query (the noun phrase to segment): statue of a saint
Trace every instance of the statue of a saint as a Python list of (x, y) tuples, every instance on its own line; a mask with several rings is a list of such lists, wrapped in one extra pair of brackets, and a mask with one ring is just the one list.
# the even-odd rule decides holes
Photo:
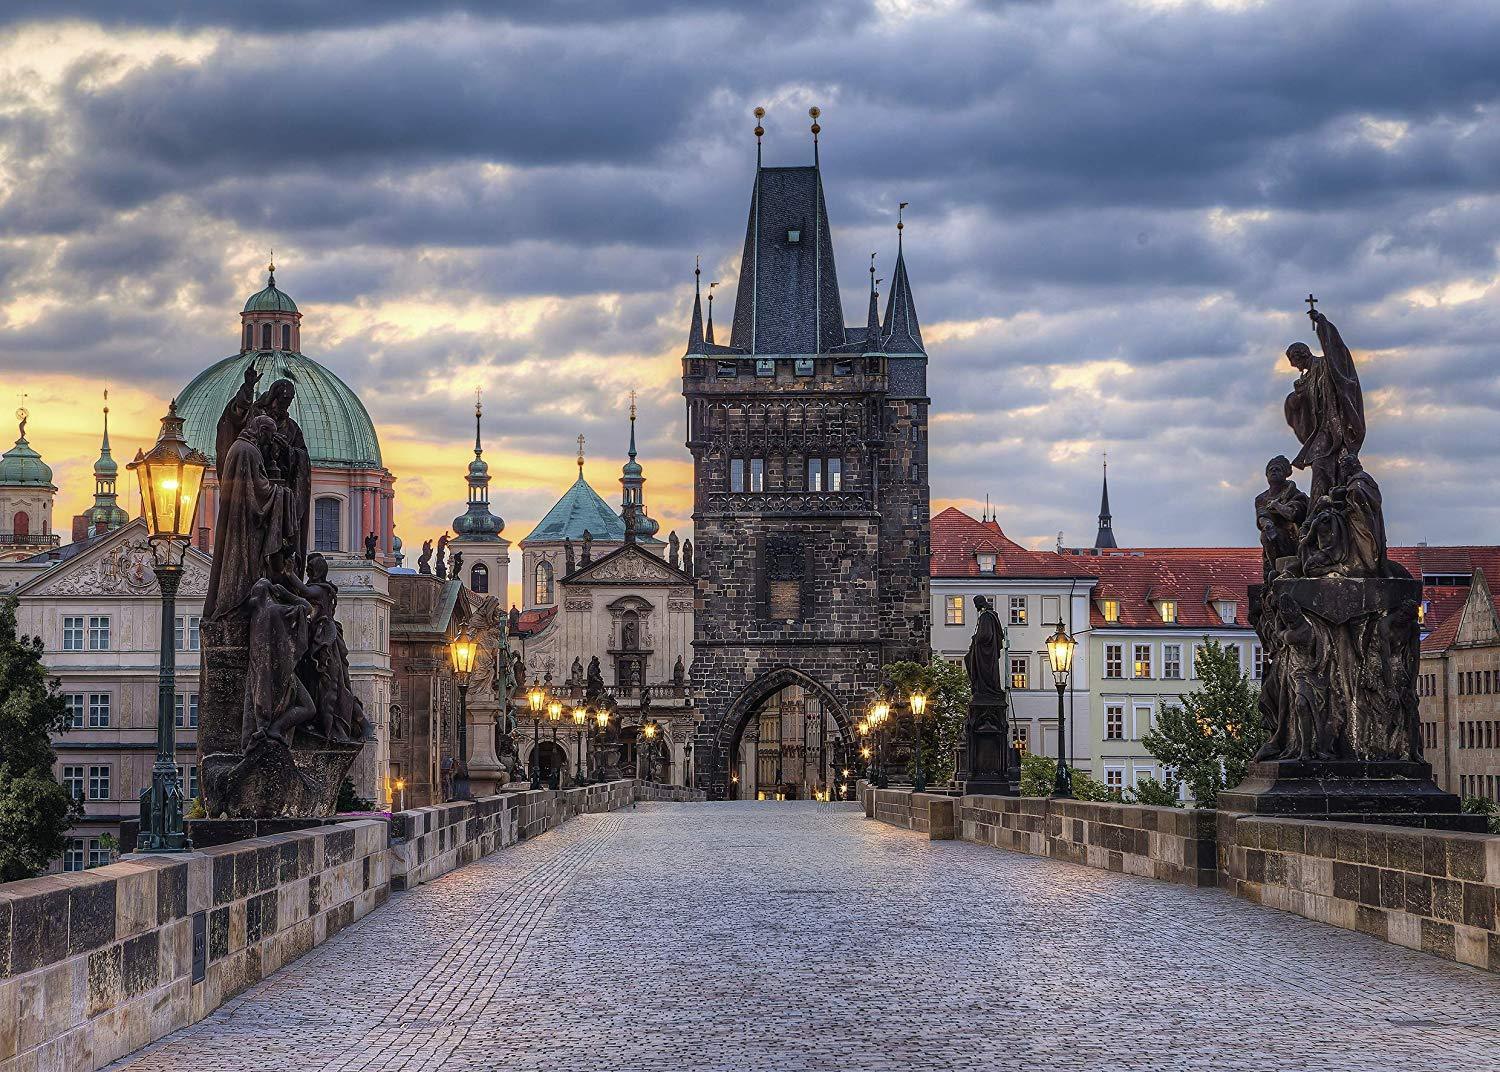
[(372, 530), (366, 537), (364, 541), (365, 553), (365, 558), (369, 560), (374, 560), (377, 554), (378, 538)]
[(686, 672), (683, 659), (680, 654), (676, 660), (673, 670), (672, 679), (675, 686), (681, 686), (685, 683), (686, 677)]
[(266, 416), (274, 422), (274, 436), (263, 452), (268, 477), (288, 489), (291, 497), (289, 543), (291, 549), (289, 564), (299, 577), (304, 574), (311, 499), (311, 473), (310, 458), (301, 427), (290, 417), (289, 410), (295, 398), (295, 385), (288, 379), (277, 379), (266, 392), (256, 397), (254, 388), (260, 377), (252, 363), (246, 367), (242, 385), (223, 410), (216, 431), (216, 464), (222, 487), (228, 453), (251, 419), (257, 416)]
[(988, 598), (981, 595), (973, 598), (978, 614), (977, 626), (968, 651), (964, 658), (964, 665), (971, 685), (971, 702), (975, 707), (1003, 706), (1006, 702), (1001, 663), (1005, 640), (1004, 629)]
[(1357, 454), (1363, 445), (1366, 429), (1361, 386), (1353, 358), (1334, 325), (1321, 313), (1314, 310), (1309, 312), (1324, 353), (1314, 355), (1306, 343), (1293, 343), (1286, 351), (1287, 360), (1301, 372), (1284, 403), (1285, 418), (1303, 447), (1293, 462), (1293, 466), (1312, 469), (1309, 497), (1314, 505), (1337, 483), (1337, 464), (1342, 453)]
[(576, 570), (575, 551), (574, 546), (570, 537), (565, 537), (564, 542), (565, 566), (565, 575), (570, 575)]
[(287, 584), (312, 606), (308, 651), (299, 669), (299, 675), (316, 701), (318, 712), (317, 731), (329, 740), (347, 743), (363, 741), (369, 737), (372, 729), (360, 699), (354, 692), (350, 672), (348, 651), (340, 623), (335, 619), (339, 588), (328, 579), (328, 565), (324, 556), (314, 551), (308, 558), (308, 580), (298, 587), (293, 579)]
[(593, 537), (591, 531), (586, 529), (583, 534), (582, 543), (582, 550), (581, 565), (586, 566), (592, 563), (592, 549)]
[(449, 542), (449, 534), (445, 531), (438, 539), (436, 549), (436, 576), (443, 579), (447, 578), (448, 574), (446, 558), (446, 549)]
[(453, 553), (450, 563), (450, 569), (453, 577), (461, 579), (461, 569), (463, 557), (463, 553), (460, 551)]
[(1357, 455), (1349, 454), (1340, 459), (1339, 480), (1345, 491), (1345, 499), (1351, 572), (1357, 575), (1380, 576), (1385, 574), (1387, 544), (1381, 493), (1377, 483), (1363, 468)]
[(432, 571), (431, 566), (431, 559), (433, 552), (433, 547), (432, 540), (424, 540), (418, 561), (418, 572), (422, 575), (431, 575)]
[(668, 563), (675, 568), (679, 568), (680, 556), (680, 541), (674, 530), (669, 533), (668, 544)]
[(204, 619), (213, 621), (237, 611), (257, 581), (271, 573), (283, 572), (280, 564), (273, 570), (271, 560), (285, 563), (295, 539), (295, 507), (290, 489), (269, 479), (264, 458), (276, 434), (276, 424), (269, 416), (252, 417), (222, 452), (217, 462), (220, 486), (216, 533), (217, 546), (212, 561), (204, 605)]
[(1279, 455), (1268, 461), (1265, 471), (1268, 487), (1255, 498), (1256, 520), (1263, 550), (1263, 580), (1268, 581), (1275, 575), (1277, 559), (1294, 558), (1298, 554), (1299, 528), (1306, 518), (1309, 506), (1308, 498), (1291, 479), (1292, 465), (1285, 456)]
[(692, 540), (684, 538), (682, 545), (682, 567), (683, 572), (691, 576), (694, 574), (693, 564), (694, 560), (694, 552)]
[(248, 750), (255, 743), (266, 740), (289, 746), (291, 734), (299, 727), (312, 723), (317, 715), (316, 705), (297, 673), (298, 665), (308, 648), (311, 607), (307, 601), (266, 576), (257, 580), (244, 601), (250, 616), (248, 658), (241, 747)]
[(570, 685), (577, 686), (583, 685), (585, 680), (585, 673), (583, 665), (579, 657), (575, 657), (571, 666), (568, 680)]

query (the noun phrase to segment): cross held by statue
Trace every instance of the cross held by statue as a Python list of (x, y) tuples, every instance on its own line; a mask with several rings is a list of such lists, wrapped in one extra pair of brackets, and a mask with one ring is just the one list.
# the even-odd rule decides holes
[(1305, 300), (1309, 307), (1309, 313), (1310, 317), (1314, 315), (1316, 311), (1315, 307), (1318, 300), (1311, 292)]

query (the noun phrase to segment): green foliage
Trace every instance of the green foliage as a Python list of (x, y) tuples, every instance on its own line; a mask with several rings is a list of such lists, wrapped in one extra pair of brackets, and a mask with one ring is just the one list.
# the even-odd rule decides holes
[(82, 814), (81, 804), (72, 798), (52, 774), (56, 757), (50, 738), (68, 727), (68, 714), (55, 680), (49, 678), (41, 660), (41, 640), (17, 635), (15, 598), (0, 599), (0, 883), (34, 876), (63, 853), (67, 828)]
[[(1022, 757), (1021, 795), (1031, 797), (1046, 797), (1051, 795), (1054, 789), (1057, 767), (1056, 760), (1027, 751)], [(1101, 783), (1086, 772), (1073, 768), (1071, 774), (1074, 799), (1090, 801), (1121, 803), (1121, 794)]]
[(1142, 740), (1148, 751), (1177, 775), (1189, 788), (1199, 808), (1215, 808), (1220, 791), (1240, 783), (1251, 760), (1266, 739), (1258, 713), (1259, 688), (1239, 668), (1238, 660), (1214, 639), (1205, 638), (1194, 659), (1200, 687), (1182, 696), (1180, 705), (1164, 706), (1155, 726)]
[(194, 820), (207, 818), (206, 810), (201, 797), (195, 797), (188, 804), (185, 810), (184, 818), (188, 820)]
[(1469, 796), (1462, 799), (1461, 808), (1464, 813), (1483, 815), (1487, 817), (1489, 832), (1494, 833), (1500, 833), (1500, 807), (1493, 801), (1486, 798)]
[(900, 661), (886, 665), (882, 671), (892, 690), (892, 715), (887, 732), (887, 761), (903, 755), (908, 776), (912, 773), (913, 734), (912, 721), (907, 699), (913, 692), (920, 691), (927, 697), (927, 706), (920, 723), (923, 772), (928, 786), (950, 783), (955, 775), (955, 756), (962, 737), (970, 694), (968, 677), (960, 663), (935, 658), (927, 664), (910, 661)]
[(97, 866), (106, 866), (114, 862), (118, 855), (119, 845), (118, 841), (113, 835), (106, 833), (101, 835), (98, 839), (101, 851), (104, 855), (104, 862), (97, 865), (90, 865), (90, 867)]
[(351, 777), (345, 777), (340, 787), (335, 807), (337, 813), (368, 812), (376, 810), (374, 801), (357, 796)]
[(1149, 806), (1178, 808), (1183, 806), (1177, 795), (1175, 788), (1148, 777), (1140, 780), (1134, 788), (1125, 792), (1124, 796), (1125, 802)]

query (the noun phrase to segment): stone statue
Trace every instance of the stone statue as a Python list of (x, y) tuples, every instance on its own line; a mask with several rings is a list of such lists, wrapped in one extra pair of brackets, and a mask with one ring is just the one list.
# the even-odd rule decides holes
[(564, 542), (565, 566), (565, 575), (570, 575), (576, 570), (575, 553), (574, 547), (571, 537), (565, 537)]
[(368, 560), (374, 560), (377, 554), (378, 538), (372, 530), (366, 537), (364, 541), (365, 557)]
[(606, 692), (599, 660), (596, 655), (589, 661), (586, 677), (586, 701), (590, 704), (596, 704), (604, 699)]
[(401, 568), (404, 560), (403, 547), (400, 536), (393, 536), (392, 545), (392, 555), (397, 569)]
[(988, 706), (1005, 703), (1005, 687), (1000, 665), (1005, 641), (1004, 629), (988, 598), (984, 596), (975, 596), (974, 602), (978, 615), (976, 630), (964, 659), (964, 664), (970, 683), (972, 703)]
[(317, 727), (320, 734), (328, 740), (348, 743), (364, 741), (372, 735), (372, 727), (366, 716), (362, 702), (354, 692), (350, 674), (348, 651), (341, 626), (335, 619), (339, 589), (328, 578), (327, 560), (315, 551), (308, 557), (308, 580), (299, 593), (310, 603), (313, 612), (307, 653), (299, 669), (299, 675), (317, 701), (319, 717)]
[(418, 561), (418, 572), (422, 575), (432, 575), (431, 561), (433, 550), (433, 542), (429, 539), (424, 540)]
[(438, 538), (436, 549), (436, 576), (441, 579), (446, 579), (448, 575), (446, 559), (446, 549), (449, 542), (449, 537), (446, 531)]
[(461, 566), (462, 566), (463, 554), (460, 550), (453, 553), (450, 563), (450, 568), (453, 578), (462, 579)]
[(221, 619), (237, 611), (257, 581), (272, 571), (272, 558), (277, 560), (275, 572), (284, 572), (295, 538), (295, 506), (290, 488), (269, 479), (264, 458), (276, 434), (276, 423), (268, 416), (255, 416), (250, 419), (218, 458), (219, 506), (216, 522), (216, 542), (204, 605), (205, 620)]
[(674, 685), (680, 687), (685, 683), (686, 677), (686, 672), (683, 659), (680, 654), (676, 660), (673, 670), (672, 679)]
[(1018, 792), (1019, 764), (1013, 760), (1008, 720), (1008, 701), (1001, 663), (1005, 648), (1005, 631), (989, 599), (984, 596), (975, 596), (974, 602), (978, 615), (976, 630), (963, 661), (971, 693), (965, 725), (966, 759), (966, 792), (1015, 796)]
[(1263, 583), (1249, 589), (1250, 618), (1265, 652), (1258, 714), (1268, 735), (1242, 783), (1219, 796), (1220, 811), (1473, 829), (1483, 828), (1461, 813), (1457, 798), (1438, 789), (1422, 756), (1417, 691), (1422, 583), (1388, 558), (1381, 491), (1358, 460), (1366, 426), (1359, 382), (1351, 354), (1325, 315), (1310, 311), (1324, 352), (1318, 356), (1300, 342), (1287, 349), (1288, 359), (1302, 372), (1284, 407), (1287, 422), (1303, 448), (1292, 464), (1313, 470), (1311, 496), (1303, 496), (1289, 479), (1285, 458), (1274, 458), (1267, 466), (1268, 488), (1255, 498), (1256, 517), (1263, 548)]
[(517, 606), (512, 605), (507, 620), (507, 632), (509, 636), (515, 636), (519, 634), (520, 628), (521, 614)]
[(690, 576), (694, 575), (693, 562), (693, 545), (691, 539), (685, 538), (682, 543), (682, 571)]
[(674, 530), (669, 533), (668, 542), (668, 563), (675, 568), (679, 568), (680, 557), (679, 559), (680, 546), (679, 539)]
[(242, 748), (247, 751), (255, 744), (268, 740), (289, 747), (291, 732), (316, 720), (317, 705), (296, 672), (308, 649), (313, 607), (289, 588), (263, 576), (253, 586), (245, 601), (250, 617), (249, 669), (244, 700)]
[(575, 657), (571, 666), (568, 680), (570, 685), (575, 686), (580, 686), (584, 684), (585, 678), (585, 673), (581, 658)]
[(585, 529), (582, 540), (582, 549), (581, 566), (588, 566), (592, 561), (592, 549), (593, 537), (590, 530)]
[(1310, 497), (1315, 505), (1337, 481), (1337, 463), (1342, 453), (1357, 454), (1362, 446), (1366, 430), (1361, 385), (1352, 356), (1334, 325), (1313, 308), (1309, 313), (1324, 353), (1314, 355), (1306, 343), (1293, 343), (1286, 351), (1287, 360), (1301, 372), (1283, 405), (1287, 420), (1302, 447), (1292, 465), (1312, 470)]
[(295, 399), (295, 386), (289, 379), (277, 379), (263, 395), (255, 396), (255, 386), (260, 376), (252, 363), (246, 367), (241, 387), (225, 406), (216, 429), (216, 462), (222, 488), (228, 452), (253, 417), (265, 416), (273, 421), (274, 433), (270, 442), (262, 447), (267, 476), (287, 489), (290, 497), (287, 538), (290, 565), (300, 577), (304, 572), (311, 499), (310, 457), (301, 428), (289, 415), (290, 406)]

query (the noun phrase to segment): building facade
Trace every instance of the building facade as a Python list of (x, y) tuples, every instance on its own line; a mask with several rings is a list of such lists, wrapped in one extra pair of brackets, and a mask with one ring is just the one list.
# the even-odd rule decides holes
[(1460, 606), (1423, 641), (1418, 687), (1424, 751), (1440, 787), (1463, 797), (1476, 797), (1500, 804), (1500, 618), (1483, 569), (1475, 566)]
[[(729, 344), (712, 342), (696, 292), (683, 368), (688, 448), (694, 459), (694, 571), (697, 588), (691, 681), (703, 707), (695, 748), (697, 786), (716, 798), (739, 795), (745, 731), (762, 723), (761, 710), (793, 704), (783, 690), (800, 691), (800, 728), (778, 724), (778, 752), (807, 748), (809, 718), (819, 723), (819, 736), (849, 740), (854, 716), (878, 687), (883, 663), (926, 656), (929, 640), (926, 358), (903, 257), (899, 251), (882, 323), (872, 266), (867, 316), (858, 328), (845, 324), (819, 166), (765, 167), (757, 160)], [(776, 795), (810, 795), (827, 787), (826, 766), (814, 785), (780, 785)]]
[(17, 441), (0, 458), (0, 562), (21, 560), (58, 547), (61, 540), (52, 527), (53, 508), (57, 491), (51, 469), (28, 441), (25, 430), (30, 415), (23, 406), (16, 413), (19, 428)]

